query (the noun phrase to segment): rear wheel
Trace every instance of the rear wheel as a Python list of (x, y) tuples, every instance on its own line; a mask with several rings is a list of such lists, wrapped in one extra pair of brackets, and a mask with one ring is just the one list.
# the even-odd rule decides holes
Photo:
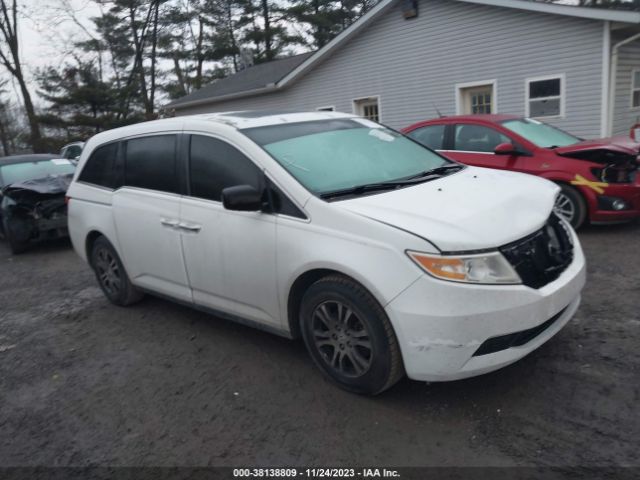
[(107, 298), (113, 303), (120, 306), (127, 306), (137, 302), (143, 297), (143, 294), (133, 286), (115, 249), (105, 237), (99, 237), (93, 244), (90, 260), (100, 287)]
[(576, 229), (580, 228), (585, 222), (587, 215), (587, 206), (584, 199), (578, 190), (568, 185), (560, 185), (561, 191), (558, 196), (554, 208), (555, 212), (564, 218)]
[(303, 296), (300, 314), (301, 330), (307, 348), (316, 365), (334, 382), (350, 392), (375, 395), (393, 386), (404, 374), (400, 351), (394, 331), (383, 309), (368, 291), (357, 283), (345, 277), (336, 275), (323, 278), (312, 285)]

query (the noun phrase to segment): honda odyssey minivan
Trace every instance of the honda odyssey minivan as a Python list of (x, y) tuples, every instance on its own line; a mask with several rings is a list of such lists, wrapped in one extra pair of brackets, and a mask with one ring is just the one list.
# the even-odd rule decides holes
[(390, 387), (404, 375), (423, 382), (455, 380), (495, 370), (520, 359), (554, 336), (576, 312), (585, 280), (585, 261), (578, 239), (569, 224), (552, 212), (560, 188), (547, 180), (518, 173), (463, 166), (382, 125), (344, 113), (234, 112), (164, 119), (99, 133), (87, 142), (68, 195), (69, 232), (76, 252), (90, 264), (106, 297), (116, 305), (129, 306), (148, 292), (291, 338), (302, 337), (313, 361), (328, 378), (352, 392), (376, 394)]

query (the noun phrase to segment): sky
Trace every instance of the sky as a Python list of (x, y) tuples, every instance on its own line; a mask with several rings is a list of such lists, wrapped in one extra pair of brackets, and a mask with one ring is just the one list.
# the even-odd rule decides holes
[[(82, 28), (91, 29), (91, 18), (100, 13), (99, 7), (90, 0), (19, 0), (21, 18), (19, 22), (19, 39), (23, 69), (28, 77), (34, 98), (36, 102), (34, 75), (37, 69), (44, 68), (50, 65), (58, 66), (68, 58), (73, 42), (89, 37)], [(13, 82), (13, 88), (9, 89), (7, 95), (12, 100), (18, 102), (19, 97), (15, 83)], [(0, 78), (11, 78), (4, 71), (0, 71)]]
[(64, 59), (73, 42), (88, 37), (76, 23), (74, 19), (86, 29), (91, 29), (91, 18), (100, 13), (99, 7), (90, 0), (20, 0), (23, 19), (21, 23), (20, 38), (22, 45), (22, 61), (30, 67), (43, 67), (51, 64), (55, 65)]

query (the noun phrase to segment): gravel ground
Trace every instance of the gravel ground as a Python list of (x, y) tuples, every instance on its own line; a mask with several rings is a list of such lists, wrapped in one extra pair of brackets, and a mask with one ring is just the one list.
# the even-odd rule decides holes
[(473, 379), (443, 384), (426, 384), (405, 380), (383, 395), (372, 399), (348, 394), (328, 384), (315, 369), (302, 344), (267, 334), (152, 297), (127, 310), (113, 306), (104, 299), (90, 271), (65, 242), (38, 247), (23, 255), (12, 257), (4, 243), (0, 243), (0, 466), (133, 466), (307, 465), (470, 466), (640, 466), (640, 417), (637, 412), (640, 399), (640, 273), (640, 223), (584, 229), (580, 235), (589, 261), (589, 278), (580, 310), (563, 331), (533, 354), (501, 371)]

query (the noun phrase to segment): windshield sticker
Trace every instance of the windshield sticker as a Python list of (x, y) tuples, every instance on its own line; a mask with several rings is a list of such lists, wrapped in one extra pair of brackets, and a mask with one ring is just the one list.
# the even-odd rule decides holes
[(374, 136), (380, 140), (387, 142), (392, 142), (396, 139), (395, 138), (394, 136), (380, 129), (372, 129), (369, 133), (370, 136)]
[(51, 159), (51, 162), (56, 165), (69, 165), (72, 163), (67, 159)]

